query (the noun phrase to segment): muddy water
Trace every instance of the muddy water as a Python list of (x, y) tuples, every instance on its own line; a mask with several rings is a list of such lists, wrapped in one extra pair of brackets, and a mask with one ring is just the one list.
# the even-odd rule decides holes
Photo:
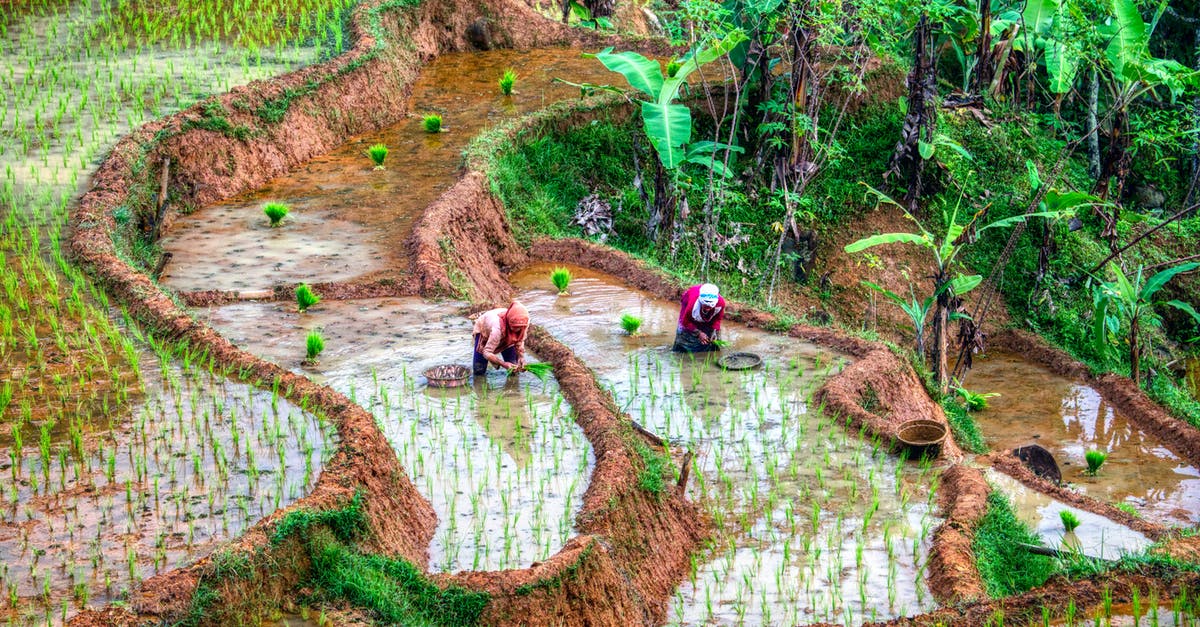
[[(430, 549), (431, 566), (445, 571), (521, 568), (551, 556), (568, 540), (594, 464), (593, 453), (553, 380), (543, 383), (527, 372), (513, 378), (495, 370), (462, 389), (444, 390), (428, 388), (421, 374), (428, 367), (446, 363), (471, 364), (471, 321), (456, 313), (463, 303), (430, 303), (412, 298), (321, 303), (301, 316), (292, 305), (273, 303), (243, 303), (212, 309), (203, 314), (210, 324), (229, 339), (262, 356), (338, 389), (372, 412), (420, 491), (432, 502), (440, 521)], [(316, 367), (302, 368), (306, 333), (321, 328), (327, 345)]]
[[(731, 351), (751, 351), (765, 357), (762, 370), (726, 373), (707, 359), (684, 357), (669, 352), (680, 307), (625, 287), (610, 277), (574, 267), (569, 296), (558, 296), (547, 278), (552, 266), (536, 266), (511, 277), (536, 324), (544, 326), (594, 370), (627, 413), (650, 430), (698, 454), (690, 494), (704, 504), (721, 530), (715, 547), (673, 599), (669, 619), (674, 624), (792, 624), (826, 621), (854, 624), (920, 612), (935, 605), (925, 586), (923, 569), (929, 532), (936, 524), (927, 501), (931, 469), (905, 465), (826, 418), (811, 404), (811, 395), (824, 378), (844, 365), (845, 359), (813, 345), (729, 323), (722, 331)], [(617, 323), (623, 312), (643, 318), (643, 335), (627, 337)]]
[[(1028, 524), (1049, 547), (1064, 550), (1077, 550), (1088, 556), (1104, 559), (1116, 559), (1124, 553), (1138, 552), (1153, 544), (1151, 540), (1142, 534), (1102, 516), (1073, 507), (1027, 487), (1009, 476), (989, 468), (985, 472), (990, 483), (1010, 498), (1018, 518)], [(1072, 532), (1067, 534), (1060, 517), (1060, 512), (1066, 510), (1073, 512), (1082, 523)]]
[[(161, 245), (174, 256), (161, 278), (167, 285), (182, 291), (206, 289), (264, 289), (278, 283), (346, 280), (379, 272), (407, 272), (408, 264), (404, 244), (419, 213), (455, 182), (467, 142), (492, 123), (538, 110), (553, 102), (578, 97), (579, 89), (550, 82), (554, 78), (604, 83), (616, 77), (594, 60), (580, 58), (578, 50), (538, 50), (445, 54), (426, 67), (412, 89), (410, 108), (414, 115), (380, 132), (355, 137), (331, 153), (317, 157), (255, 191), (178, 219)], [(261, 207), (268, 201), (287, 202), (293, 211), (282, 227), (270, 230)], [(506, 68), (514, 68), (519, 76), (513, 96), (502, 96), (496, 82)], [(376, 170), (365, 150), (379, 141), (391, 148), (382, 170)], [(432, 135), (423, 131), (422, 115), (432, 113), (442, 115), (444, 132)]]
[[(1059, 463), (1063, 478), (1091, 496), (1110, 501), (1130, 504), (1149, 519), (1174, 524), (1193, 524), (1200, 521), (1200, 471), (1164, 448), (1158, 440), (1133, 425), (1104, 401), (1094, 389), (1081, 385), (1010, 353), (994, 351), (977, 361), (968, 380), (968, 387), (976, 392), (998, 392), (1000, 396), (990, 399), (988, 409), (976, 413), (975, 417), (989, 445), (996, 450), (1004, 450), (1034, 442), (1048, 449)], [(1109, 454), (1096, 477), (1086, 475), (1085, 453), (1094, 448)]]
[(267, 392), (214, 377), (197, 365), (180, 367), (168, 356), (159, 361), (147, 354), (142, 360), (145, 397), (137, 402), (131, 416), (123, 416), (107, 429), (82, 429), (64, 442), (36, 435), (0, 451), (0, 489), (4, 500), (0, 512), (0, 581), (6, 594), (16, 595), (19, 617), (33, 622), (59, 622), (64, 602), (71, 609), (95, 607), (115, 599), (145, 577), (183, 565), (212, 551), (218, 543), (235, 537), (264, 516), (306, 494), (320, 473), (325, 456), (332, 451), (332, 433), (317, 419)]

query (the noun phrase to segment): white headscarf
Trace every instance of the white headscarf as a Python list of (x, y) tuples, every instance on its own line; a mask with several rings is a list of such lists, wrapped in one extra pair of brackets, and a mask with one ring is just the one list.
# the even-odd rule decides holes
[[(692, 317), (694, 320), (707, 321), (716, 315), (721, 309), (716, 306), (719, 301), (719, 290), (717, 286), (711, 283), (707, 283), (700, 286), (698, 297), (694, 305), (692, 312)], [(702, 304), (713, 307), (712, 316), (707, 320), (701, 315), (700, 309)]]

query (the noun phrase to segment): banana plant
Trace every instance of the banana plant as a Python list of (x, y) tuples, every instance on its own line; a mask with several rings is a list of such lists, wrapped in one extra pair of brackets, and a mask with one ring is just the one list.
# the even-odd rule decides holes
[(1140, 361), (1141, 347), (1140, 338), (1142, 325), (1159, 326), (1161, 322), (1155, 310), (1164, 305), (1183, 311), (1200, 324), (1200, 314), (1191, 304), (1177, 300), (1163, 301), (1155, 298), (1158, 293), (1176, 275), (1200, 268), (1200, 262), (1185, 263), (1160, 271), (1148, 279), (1144, 279), (1144, 268), (1139, 266), (1134, 276), (1129, 278), (1116, 262), (1110, 262), (1109, 270), (1115, 280), (1102, 283), (1102, 287), (1096, 298), (1093, 314), (1093, 338), (1099, 348), (1103, 349), (1102, 355), (1107, 353), (1109, 332), (1117, 329), (1113, 316), (1109, 314), (1110, 309), (1130, 320), (1128, 340), (1130, 352), (1131, 378), (1140, 386)]
[[(670, 62), (665, 76), (659, 63), (633, 51), (614, 52), (611, 47), (593, 55), (584, 55), (596, 58), (608, 69), (621, 75), (643, 97), (637, 99), (644, 130), (658, 158), (658, 165), (655, 169), (655, 187), (654, 202), (647, 225), (649, 239), (657, 239), (661, 226), (671, 227), (679, 200), (678, 188), (681, 167), (686, 163), (697, 164), (711, 169), (720, 176), (727, 177), (731, 174), (717, 155), (720, 151), (742, 152), (740, 147), (713, 141), (692, 141), (692, 121), (690, 109), (677, 101), (688, 77), (705, 65), (723, 57), (745, 40), (747, 36), (739, 29), (733, 29), (711, 45), (696, 49), (681, 59)], [(679, 214), (686, 214), (686, 204)]]
[[(1091, 197), (1086, 195), (1068, 198), (1061, 194), (1056, 195), (1052, 210), (1029, 213), (994, 221), (985, 225), (978, 224), (986, 217), (986, 209), (975, 213), (966, 224), (958, 224), (958, 217), (962, 198), (944, 215), (945, 231), (937, 234), (930, 231), (903, 205), (877, 189), (862, 183), (879, 204), (889, 204), (900, 208), (917, 227), (917, 232), (898, 232), (875, 235), (863, 238), (845, 246), (845, 252), (854, 254), (876, 246), (891, 244), (906, 244), (919, 246), (930, 253), (933, 261), (933, 288), (931, 298), (935, 306), (933, 324), (935, 365), (934, 370), (935, 376), (944, 394), (948, 389), (950, 375), (947, 356), (948, 325), (953, 301), (979, 286), (982, 281), (981, 275), (962, 274), (958, 261), (960, 255), (970, 243), (974, 242), (978, 234), (989, 229), (1011, 226), (1033, 217), (1059, 218), (1070, 213), (1074, 207), (1087, 203)], [(915, 295), (911, 303), (901, 305), (912, 318), (909, 308), (919, 313)], [(1051, 202), (1048, 194), (1047, 205)]]

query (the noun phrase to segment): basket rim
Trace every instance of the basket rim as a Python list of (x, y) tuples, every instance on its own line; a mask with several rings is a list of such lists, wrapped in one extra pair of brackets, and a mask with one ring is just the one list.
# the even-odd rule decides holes
[[(762, 364), (763, 360), (762, 356), (756, 353), (742, 351), (740, 352), (734, 352), (723, 355), (717, 360), (718, 365), (727, 370), (738, 370), (754, 368)], [(750, 364), (732, 366), (728, 363), (738, 358), (745, 358), (748, 357), (752, 359)]]
[[(946, 425), (939, 421), (928, 419), (911, 419), (900, 424), (897, 433), (898, 439), (905, 444), (913, 446), (926, 446), (943, 442), (948, 435), (949, 431)], [(913, 430), (915, 428), (931, 428), (936, 428), (940, 435), (933, 439), (925, 439), (917, 440), (907, 436), (906, 432)]]

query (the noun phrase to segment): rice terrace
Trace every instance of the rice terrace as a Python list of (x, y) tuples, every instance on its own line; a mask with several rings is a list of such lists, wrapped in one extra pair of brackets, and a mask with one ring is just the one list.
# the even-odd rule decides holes
[(157, 625), (649, 625), (1200, 626), (1200, 2), (1186, 0), (0, 0), (0, 501), (0, 625)]

